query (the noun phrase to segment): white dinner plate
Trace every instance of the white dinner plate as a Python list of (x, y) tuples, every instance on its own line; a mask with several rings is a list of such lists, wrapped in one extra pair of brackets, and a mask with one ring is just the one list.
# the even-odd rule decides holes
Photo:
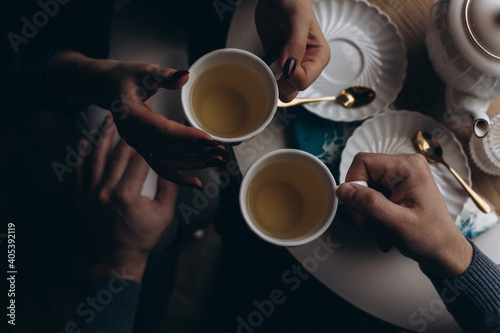
[(321, 28), (330, 46), (331, 52), (331, 60), (315, 82), (307, 89), (299, 94), (298, 97), (316, 97), (338, 95), (343, 89), (353, 86), (364, 86), (374, 89), (378, 97), (370, 104), (356, 109), (347, 109), (335, 103), (312, 103), (303, 105), (306, 109), (324, 118), (337, 121), (351, 121), (364, 119), (372, 116), (383, 110), (396, 99), (406, 76), (406, 50), (402, 39), (396, 27), (387, 15), (383, 13), (376, 7), (362, 1), (344, 0), (338, 0), (328, 1), (313, 1), (313, 7)]
[[(366, 121), (354, 131), (353, 135), (348, 140), (341, 156), (340, 173), (340, 182), (343, 183), (354, 156), (359, 152), (383, 153), (395, 155), (411, 154), (416, 152), (412, 139), (419, 130), (425, 130), (435, 136), (442, 146), (445, 161), (458, 172), (467, 183), (471, 186), (471, 174), (466, 155), (461, 145), (454, 135), (441, 124), (430, 117), (414, 112), (400, 110), (386, 112)], [(442, 164), (432, 163), (430, 167), (435, 180), (446, 202), (448, 209), (454, 220), (462, 211), (468, 196), (461, 186), (448, 169)]]

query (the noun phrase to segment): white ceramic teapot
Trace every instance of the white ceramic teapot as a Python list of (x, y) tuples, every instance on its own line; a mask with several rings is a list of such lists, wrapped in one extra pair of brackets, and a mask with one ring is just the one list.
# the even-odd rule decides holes
[(432, 7), (431, 17), (427, 27), (426, 44), (434, 69), (443, 81), (447, 84), (446, 93), (446, 100), (448, 111), (460, 117), (453, 117), (460, 120), (461, 125), (472, 127), (476, 136), (483, 137), (488, 133), (490, 126), (490, 120), (486, 113), (491, 99), (500, 96), (500, 0), (437, 0)]

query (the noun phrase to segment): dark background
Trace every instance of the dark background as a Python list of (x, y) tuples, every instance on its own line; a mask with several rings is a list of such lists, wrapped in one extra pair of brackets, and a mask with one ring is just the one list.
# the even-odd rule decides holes
[[(296, 263), (286, 250), (264, 243), (248, 231), (239, 213), (237, 198), (239, 180), (234, 178), (222, 194), (221, 210), (213, 224), (205, 227), (203, 234), (187, 235), (177, 268), (163, 267), (161, 263), (149, 267), (144, 279), (143, 294), (137, 317), (135, 332), (153, 332), (152, 326), (158, 325), (160, 332), (237, 332), (238, 316), (246, 319), (256, 308), (252, 302), (268, 300), (272, 291), (278, 289), (283, 291), (286, 299), (254, 332), (398, 332), (402, 331), (364, 313), (336, 296), (311, 276), (301, 281), (300, 288), (293, 292), (282, 280), (282, 274)], [(84, 232), (75, 208), (73, 174), (67, 174), (60, 184), (51, 167), (52, 161), (65, 161), (66, 146), (75, 147), (78, 139), (77, 117), (61, 117), (48, 112), (33, 112), (12, 122), (1, 124), (0, 141), (0, 217), (3, 225), (0, 232), (5, 233), (7, 223), (12, 222), (16, 224), (16, 264), (17, 268), (16, 299), (17, 309), (16, 332), (63, 332), (66, 322), (75, 316), (75, 308), (83, 300), (86, 274), (89, 266), (88, 248)], [(211, 1), (153, 1), (132, 1), (115, 13), (116, 18), (140, 35), (153, 25), (161, 35), (188, 40), (189, 63), (211, 50), (224, 47), (230, 16), (230, 12), (222, 22), (216, 14)], [(143, 295), (155, 294), (159, 289), (165, 294), (172, 292), (168, 307)], [(3, 258), (5, 242), (0, 238)], [(7, 321), (2, 313), (2, 322)]]

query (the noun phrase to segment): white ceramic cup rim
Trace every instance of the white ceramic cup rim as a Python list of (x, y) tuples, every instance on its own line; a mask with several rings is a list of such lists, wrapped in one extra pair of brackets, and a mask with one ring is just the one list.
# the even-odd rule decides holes
[[(338, 203), (338, 199), (336, 194), (337, 186), (335, 180), (330, 171), (323, 162), (313, 155), (301, 150), (293, 149), (279, 149), (266, 154), (253, 163), (247, 171), (241, 184), (239, 196), (240, 207), (244, 220), (252, 231), (264, 240), (270, 243), (281, 246), (299, 246), (310, 242), (316, 239), (324, 233), (330, 226), (336, 214)], [(281, 160), (279, 157), (285, 157), (287, 156), (294, 156), (297, 160), (310, 165), (314, 165), (316, 170), (320, 170), (321, 174), (317, 173), (324, 183), (326, 188), (327, 194), (330, 198), (326, 212), (320, 225), (314, 232), (303, 237), (299, 237), (289, 240), (271, 236), (263, 231), (254, 223), (247, 206), (247, 194), (250, 183), (255, 174), (270, 162)], [(282, 160), (289, 160), (289, 158), (285, 158)]]
[[(232, 63), (241, 65), (247, 68), (258, 66), (262, 71), (259, 76), (266, 87), (269, 107), (267, 116), (260, 126), (251, 132), (238, 137), (221, 137), (207, 132), (215, 141), (232, 144), (236, 144), (248, 140), (257, 135), (265, 129), (273, 119), (277, 108), (278, 96), (278, 88), (274, 74), (265, 62), (254, 54), (244, 50), (232, 48), (225, 48), (210, 52), (201, 57), (189, 68), (190, 76), (190, 80), (182, 87), (181, 94), (181, 101), (185, 116), (189, 123), (194, 127), (201, 130), (206, 131), (198, 122), (191, 109), (191, 93), (195, 82), (199, 75), (216, 65), (224, 63)], [(218, 62), (204, 69), (202, 72), (198, 73), (197, 68), (205, 64), (221, 54), (229, 54), (236, 55), (238, 59), (245, 58), (250, 62), (244, 63), (235, 60), (231, 61)], [(269, 88), (272, 81), (272, 89)]]

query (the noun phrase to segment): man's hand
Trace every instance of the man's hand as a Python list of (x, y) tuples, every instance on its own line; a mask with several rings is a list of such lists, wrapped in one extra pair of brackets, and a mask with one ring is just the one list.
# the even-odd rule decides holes
[[(116, 129), (111, 116), (107, 117), (108, 124), (101, 141), (89, 156), (85, 158), (76, 170), (80, 209), (91, 237), (91, 243), (95, 252), (96, 262), (94, 269), (94, 274), (100, 276), (108, 276), (113, 268), (120, 273), (123, 269), (136, 281), (140, 282), (144, 270), (148, 254), (158, 241), (162, 234), (172, 221), (177, 197), (177, 186), (159, 177), (156, 197), (151, 199), (140, 194), (149, 169), (148, 165), (142, 157), (122, 139), (112, 152), (112, 139)], [(89, 144), (85, 138), (81, 140), (82, 157)]]
[(266, 62), (271, 62), (277, 57), (280, 68), (282, 68), (283, 76), (278, 82), (281, 101), (289, 102), (301, 91), (309, 87), (317, 78), (330, 60), (330, 49), (315, 16), (310, 0), (260, 0), (256, 8), (255, 19), (258, 33), (264, 48), (267, 53)]
[(342, 184), (337, 191), (340, 200), (345, 203), (351, 220), (358, 229), (369, 229), (374, 235), (382, 249), (387, 250), (394, 245), (405, 255), (419, 262), (423, 270), (438, 276), (449, 278), (458, 276), (467, 270), (472, 260), (473, 248), (456, 226), (449, 213), (443, 198), (435, 182), (427, 162), (422, 155), (397, 156), (378, 154), (358, 153), (355, 158), (346, 176), (346, 182), (355, 181), (367, 181), (371, 188), (353, 184)]

